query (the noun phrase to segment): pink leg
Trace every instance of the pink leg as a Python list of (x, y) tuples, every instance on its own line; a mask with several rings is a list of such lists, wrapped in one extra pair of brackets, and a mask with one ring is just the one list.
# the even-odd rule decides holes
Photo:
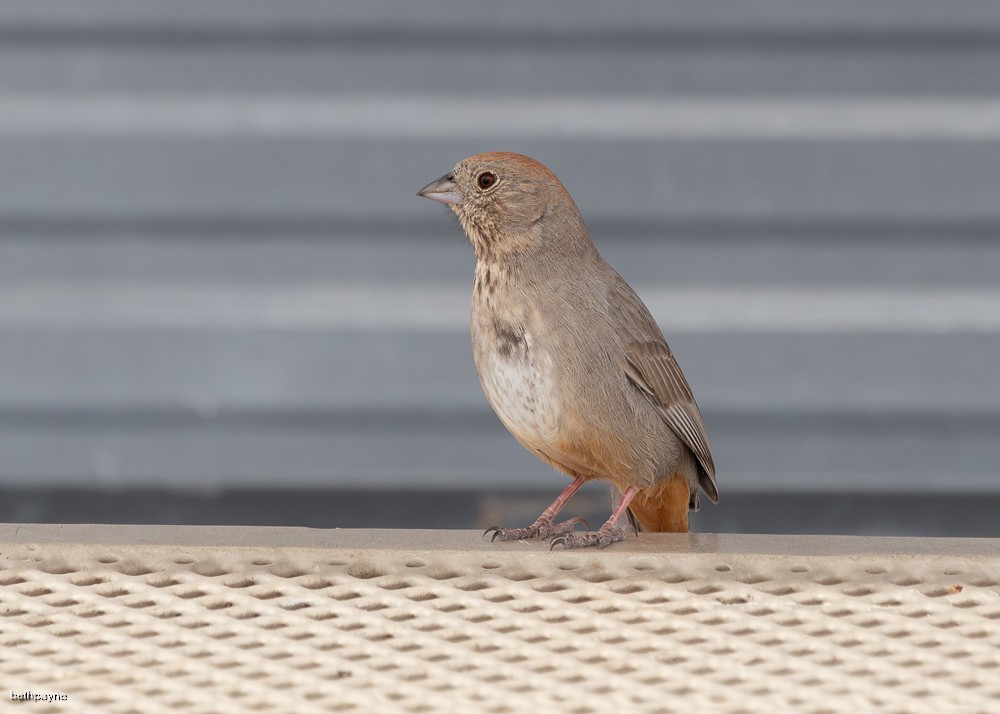
[(618, 524), (625, 513), (629, 504), (638, 491), (637, 487), (629, 486), (626, 490), (611, 516), (601, 527), (598, 531), (591, 533), (576, 533), (568, 532), (552, 540), (552, 546), (561, 545), (565, 548), (572, 548), (592, 546), (603, 548), (614, 542), (626, 539), (626, 529)]
[(576, 517), (554, 525), (554, 518), (584, 483), (584, 479), (578, 475), (573, 481), (540, 516), (533, 524), (525, 528), (510, 529), (499, 526), (494, 526), (486, 530), (483, 535), (493, 532), (492, 541), (499, 539), (506, 541), (548, 536), (570, 533), (575, 525), (581, 523), (586, 526), (586, 522), (581, 518)]

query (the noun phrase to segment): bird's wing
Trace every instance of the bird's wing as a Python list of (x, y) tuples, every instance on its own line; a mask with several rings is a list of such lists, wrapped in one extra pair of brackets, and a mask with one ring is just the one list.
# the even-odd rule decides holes
[(626, 362), (625, 371), (628, 378), (658, 411), (668, 425), (694, 454), (700, 466), (699, 483), (713, 504), (718, 501), (714, 462), (705, 424), (689, 385), (651, 315), (633, 291), (623, 281), (612, 291), (611, 300), (622, 323)]

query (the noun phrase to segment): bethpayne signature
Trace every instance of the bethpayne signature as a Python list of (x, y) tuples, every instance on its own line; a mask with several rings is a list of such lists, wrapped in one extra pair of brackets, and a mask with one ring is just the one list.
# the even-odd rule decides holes
[(10, 700), (15, 701), (54, 702), (59, 701), (68, 701), (69, 697), (64, 693), (54, 693), (26, 691), (22, 692), (17, 692), (10, 690)]

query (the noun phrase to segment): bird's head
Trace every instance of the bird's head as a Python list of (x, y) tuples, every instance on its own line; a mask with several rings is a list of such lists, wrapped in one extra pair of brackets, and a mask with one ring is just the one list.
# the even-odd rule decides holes
[(514, 250), (528, 250), (581, 241), (590, 243), (573, 200), (554, 173), (536, 160), (520, 154), (505, 152), (489, 152), (474, 155), (459, 162), (451, 172), (421, 189), (417, 195), (447, 204), (457, 217), (480, 258), (497, 257)]

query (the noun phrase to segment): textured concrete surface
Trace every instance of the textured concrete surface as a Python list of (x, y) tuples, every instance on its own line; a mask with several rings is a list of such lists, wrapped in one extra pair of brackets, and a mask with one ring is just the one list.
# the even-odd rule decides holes
[(823, 714), (850, 710), (917, 714), (947, 711), (988, 714), (1000, 706), (1000, 540), (773, 537), (701, 534), (641, 537), (601, 551), (549, 552), (546, 543), (487, 543), (478, 532), (189, 527), (0, 525), (0, 661), (5, 697), (33, 696), (32, 712), (330, 712), (514, 712), (549, 707), (584, 713), (617, 709), (664, 714), (698, 709), (728, 714), (769, 711)]

